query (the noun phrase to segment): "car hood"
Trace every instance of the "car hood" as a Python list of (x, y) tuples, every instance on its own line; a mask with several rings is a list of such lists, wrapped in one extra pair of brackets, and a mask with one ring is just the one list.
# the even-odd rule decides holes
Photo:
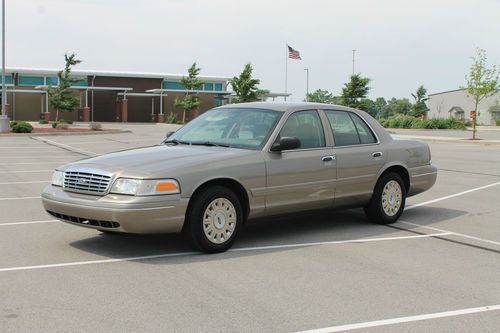
[(174, 146), (162, 145), (151, 147), (127, 150), (108, 154), (79, 161), (57, 168), (62, 171), (77, 168), (84, 168), (101, 170), (115, 174), (119, 176), (142, 177), (161, 177), (167, 174), (172, 175), (172, 171), (178, 170), (201, 165), (206, 165), (214, 161), (220, 161), (228, 159), (232, 159), (256, 153), (256, 151), (250, 150), (211, 146), (201, 146), (179, 145)]

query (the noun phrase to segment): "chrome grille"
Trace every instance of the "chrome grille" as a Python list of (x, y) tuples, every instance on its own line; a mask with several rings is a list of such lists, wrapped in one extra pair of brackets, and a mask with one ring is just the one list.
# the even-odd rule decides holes
[(80, 171), (66, 171), (64, 174), (64, 180), (63, 189), (66, 191), (90, 194), (97, 195), (103, 195), (107, 192), (111, 182), (112, 177), (109, 175), (100, 174), (92, 172)]

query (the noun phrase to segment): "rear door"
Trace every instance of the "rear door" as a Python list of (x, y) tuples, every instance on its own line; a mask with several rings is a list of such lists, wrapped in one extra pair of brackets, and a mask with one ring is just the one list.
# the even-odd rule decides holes
[(374, 132), (366, 122), (355, 112), (331, 110), (324, 110), (328, 120), (333, 137), (334, 143), (334, 153), (337, 163), (337, 180), (335, 192), (335, 198), (336, 204), (364, 204), (370, 199), (375, 185), (377, 174), (384, 164), (386, 159), (386, 154), (381, 148), (379, 141)]
[(274, 214), (328, 207), (333, 206), (334, 192), (334, 185), (336, 177), (336, 163), (331, 145), (325, 134), (323, 123), (317, 110), (306, 110), (293, 112), (285, 122), (276, 140), (282, 137), (297, 137), (301, 142), (301, 148), (279, 152), (266, 151), (267, 184), (266, 191), (266, 214)]

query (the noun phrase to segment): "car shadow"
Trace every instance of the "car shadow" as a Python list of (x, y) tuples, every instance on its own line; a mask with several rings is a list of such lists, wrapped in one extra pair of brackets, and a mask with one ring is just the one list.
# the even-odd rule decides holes
[[(238, 257), (254, 256), (272, 252), (292, 251), (298, 247), (286, 248), (274, 248), (239, 251), (237, 249), (297, 244), (305, 244), (323, 242), (341, 241), (381, 237), (389, 237), (402, 231), (371, 223), (364, 215), (362, 210), (358, 209), (338, 211), (325, 211), (309, 213), (304, 213), (249, 221), (240, 237), (233, 246), (232, 250), (224, 253), (207, 255), (200, 252), (193, 252), (182, 235), (178, 234), (137, 235), (129, 234), (96, 234), (96, 236), (73, 242), (69, 244), (79, 250), (110, 258), (135, 258), (143, 256), (161, 255), (159, 258), (131, 259), (131, 260), (148, 264), (183, 264), (201, 261), (205, 262), (213, 260), (227, 260)], [(427, 225), (444, 220), (459, 217), (468, 212), (450, 209), (426, 207), (422, 207), (417, 209), (405, 212), (402, 219), (414, 221), (419, 224)], [(404, 225), (405, 229), (413, 230), (412, 226)]]

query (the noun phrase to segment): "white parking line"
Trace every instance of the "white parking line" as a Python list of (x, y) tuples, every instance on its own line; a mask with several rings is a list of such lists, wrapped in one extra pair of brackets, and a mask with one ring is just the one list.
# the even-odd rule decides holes
[(42, 137), (32, 137), (32, 139), (40, 141), (45, 143), (51, 145), (67, 150), (91, 157), (96, 156), (100, 155), (86, 150), (85, 150), (73, 147), (65, 144), (50, 140), (47, 139)]
[(20, 222), (16, 222), (0, 223), (0, 227), (5, 226), (21, 225), (36, 224), (50, 223), (61, 222), (58, 220), (42, 220), (38, 221), (32, 221)]
[(401, 223), (410, 225), (424, 228), (435, 231), (443, 232), (447, 232), (452, 234), (458, 236), (479, 241), (496, 245), (500, 246), (500, 242), (490, 240), (469, 235), (455, 232), (451, 231), (423, 225), (410, 222), (401, 220), (398, 220), (398, 223)]
[(55, 169), (51, 169), (47, 170), (25, 170), (17, 171), (19, 170), (5, 171), (0, 171), (0, 175), (1, 174), (8, 173), (6, 174), (15, 173), (28, 173), (45, 172), (53, 172), (54, 170)]
[(458, 310), (427, 314), (403, 317), (381, 320), (359, 323), (328, 327), (304, 331), (298, 332), (296, 333), (325, 333), (347, 331), (352, 330), (397, 324), (418, 321), (441, 318), (457, 316), (490, 311), (496, 311), (500, 310), (500, 304), (495, 305), (486, 306), (462, 309)]
[(481, 190), (495, 186), (500, 185), (500, 182), (495, 182), (497, 183), (494, 183), (479, 187), (464, 191), (450, 195), (431, 200), (416, 204), (404, 207), (406, 211), (407, 210), (413, 209), (422, 206), (437, 202), (464, 195), (473, 192)]
[[(306, 247), (310, 246), (329, 245), (355, 243), (360, 243), (386, 241), (414, 239), (425, 238), (448, 235), (450, 233), (438, 233), (434, 234), (418, 235), (407, 236), (359, 239), (338, 241), (290, 244), (267, 246), (236, 248), (228, 250), (228, 252), (237, 252), (265, 250)], [(86, 265), (122, 262), (127, 261), (132, 261), (147, 260), (161, 258), (184, 256), (199, 254), (201, 252), (180, 252), (178, 253), (169, 253), (153, 255), (131, 257), (111, 259), (94, 260), (90, 261), (69, 262), (65, 263), (41, 265), (0, 268), (0, 272), (28, 270), (62, 267)]]
[(32, 197), (14, 197), (0, 198), (0, 201), (19, 200), (36, 199), (40, 199), (42, 197), (40, 196), (34, 196)]
[(44, 183), (48, 183), (51, 181), (49, 180), (43, 180), (39, 181), (27, 181), (9, 182), (0, 182), (0, 185), (6, 185), (23, 184), (33, 184)]

